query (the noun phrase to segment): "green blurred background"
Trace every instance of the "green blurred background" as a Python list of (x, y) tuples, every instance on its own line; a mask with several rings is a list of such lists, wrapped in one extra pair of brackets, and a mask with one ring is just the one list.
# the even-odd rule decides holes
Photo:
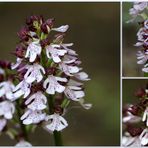
[[(42, 14), (46, 18), (54, 17), (56, 20), (56, 26), (59, 26), (63, 24), (69, 24), (70, 28), (66, 36), (65, 42), (74, 42), (74, 48), (79, 55), (82, 62), (82, 66), (89, 75), (92, 80), (86, 83), (86, 100), (94, 105), (92, 109), (87, 111), (79, 108), (69, 110), (65, 117), (70, 125), (63, 132), (63, 138), (65, 146), (115, 146), (120, 144), (120, 108), (119, 81), (120, 75), (119, 71), (120, 61), (120, 23), (120, 3), (113, 2), (81, 3), (70, 3), (66, 2), (62, 3), (58, 2), (52, 3), (51, 2), (45, 3), (0, 3), (0, 21), (1, 19), (0, 28), (0, 58), (15, 61), (15, 58), (9, 53), (14, 49), (18, 39), (16, 33), (23, 25), (27, 16), (34, 14)], [(53, 145), (53, 140), (50, 134), (38, 128), (35, 134), (30, 135), (30, 137), (34, 146), (44, 146)], [(13, 145), (16, 143), (3, 134), (0, 138), (0, 145)]]
[(123, 92), (121, 93), (123, 93), (123, 97), (122, 99), (123, 101), (123, 105), (129, 104), (133, 103), (133, 104), (139, 101), (139, 99), (135, 96), (135, 92), (140, 88), (144, 88), (144, 89), (146, 88), (146, 84), (148, 84), (148, 80), (144, 79), (124, 79), (123, 82), (123, 89), (122, 87)]
[(123, 52), (122, 54), (123, 58), (122, 62), (123, 66), (123, 76), (133, 77), (142, 76), (144, 75), (142, 71), (142, 65), (139, 65), (138, 66), (136, 57), (137, 59), (136, 53), (137, 55), (138, 48), (133, 45), (137, 42), (137, 37), (136, 35), (140, 27), (138, 24), (138, 21), (141, 21), (141, 18), (139, 17), (137, 17), (135, 21), (130, 23), (126, 23), (133, 18), (129, 15), (129, 9), (133, 7), (133, 2), (123, 2), (122, 5), (122, 21), (123, 39)]

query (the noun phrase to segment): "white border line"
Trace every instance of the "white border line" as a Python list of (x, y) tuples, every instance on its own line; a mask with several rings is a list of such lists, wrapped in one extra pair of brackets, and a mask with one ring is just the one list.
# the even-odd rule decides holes
[(128, 79), (128, 80), (139, 79), (143, 80), (146, 79), (147, 81), (148, 77), (122, 77), (123, 80)]
[(120, 148), (122, 145), (122, 0), (120, 3)]

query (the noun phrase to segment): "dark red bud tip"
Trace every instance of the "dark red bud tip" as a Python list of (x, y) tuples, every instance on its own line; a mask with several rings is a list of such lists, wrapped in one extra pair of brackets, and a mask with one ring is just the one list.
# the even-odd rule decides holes
[(57, 68), (53, 67), (49, 67), (51, 68), (46, 69), (46, 73), (49, 75), (55, 75), (57, 70)]
[(50, 42), (49, 38), (47, 38), (45, 39), (40, 41), (40, 43), (43, 48), (50, 44)]
[(59, 105), (55, 105), (54, 108), (54, 112), (61, 115), (63, 114), (63, 108)]
[(11, 62), (7, 61), (1, 61), (0, 59), (0, 67), (4, 69), (11, 69)]
[(26, 22), (27, 25), (32, 25), (34, 21), (41, 22), (42, 21), (43, 23), (43, 17), (41, 16), (33, 15), (29, 17), (27, 17)]
[(127, 127), (127, 131), (131, 134), (130, 135), (134, 137), (140, 135), (142, 133), (143, 129), (139, 127), (132, 127), (131, 125)]
[(48, 34), (49, 33), (49, 29), (51, 29), (53, 27), (54, 23), (54, 18), (50, 19), (49, 19), (44, 22), (41, 26), (41, 30), (45, 33)]
[(24, 28), (20, 28), (22, 29), (17, 33), (19, 38), (22, 40), (20, 41), (28, 41), (29, 39), (29, 34), (28, 36), (29, 30), (27, 27), (22, 27)]
[(145, 90), (142, 88), (138, 89), (135, 93), (135, 96), (137, 97), (141, 97), (140, 98), (144, 96), (145, 94)]
[(138, 115), (140, 108), (136, 105), (131, 106), (130, 108), (126, 109), (134, 115)]
[(22, 58), (24, 57), (26, 49), (22, 46), (21, 45), (18, 45), (17, 47), (16, 45), (16, 49), (14, 53), (17, 57)]

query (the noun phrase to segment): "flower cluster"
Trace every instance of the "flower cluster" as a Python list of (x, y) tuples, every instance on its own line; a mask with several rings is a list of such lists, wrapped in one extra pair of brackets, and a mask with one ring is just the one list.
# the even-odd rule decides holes
[[(7, 121), (10, 120), (14, 125), (14, 129), (7, 127), (6, 133), (18, 141), (17, 146), (32, 146), (28, 141), (28, 136), (29, 132), (34, 130), (36, 126), (41, 126), (52, 134), (55, 131), (60, 131), (67, 127), (68, 125), (67, 121), (64, 118), (65, 111), (71, 101), (78, 102), (82, 107), (86, 109), (90, 109), (92, 105), (90, 104), (85, 104), (84, 97), (85, 95), (84, 90), (84, 86), (82, 82), (90, 80), (85, 72), (83, 72), (80, 66), (81, 62), (78, 57), (78, 55), (75, 51), (71, 49), (72, 43), (63, 43), (64, 38), (65, 34), (69, 27), (68, 25), (64, 25), (56, 28), (54, 26), (55, 20), (53, 19), (44, 20), (42, 16), (32, 16), (26, 19), (26, 25), (18, 32), (18, 36), (20, 41), (13, 53), (16, 57), (16, 63), (12, 63), (4, 61), (0, 61), (0, 133), (6, 129)], [(17, 131), (18, 126), (21, 130), (21, 132)]]
[(134, 2), (133, 8), (130, 9), (129, 12), (135, 20), (136, 17), (140, 15), (142, 18), (142, 19), (139, 23), (141, 27), (140, 28), (137, 34), (137, 43), (134, 45), (140, 49), (137, 53), (137, 64), (140, 64), (145, 66), (142, 69), (142, 70), (144, 73), (148, 73), (148, 61), (147, 63), (148, 57), (148, 18), (145, 12), (148, 7), (148, 2)]
[(136, 93), (135, 95), (138, 97), (139, 101), (138, 103), (134, 104), (129, 104), (124, 107), (123, 112), (123, 123), (124, 135), (122, 141), (122, 145), (125, 146), (139, 147), (143, 146), (147, 146), (148, 144), (148, 89), (146, 88), (147, 89), (140, 88)]
[(48, 131), (52, 132), (56, 130), (56, 131), (60, 131), (67, 127), (68, 125), (67, 121), (62, 117), (63, 113), (70, 101), (75, 101), (80, 103), (84, 108), (89, 109), (91, 106), (91, 104), (85, 104), (83, 97), (85, 96), (84, 89), (82, 81), (86, 81), (89, 80), (88, 75), (78, 66), (82, 63), (78, 58), (78, 54), (74, 50), (70, 49), (73, 43), (63, 43), (64, 38), (65, 34), (69, 27), (68, 25), (64, 25), (57, 28), (54, 27), (54, 19), (44, 20), (42, 16), (32, 16), (27, 19), (26, 24), (18, 33), (20, 39), (20, 43), (18, 44), (14, 53), (17, 58), (16, 63), (11, 65), (12, 69), (17, 71), (17, 76), (18, 83), (13, 89), (13, 94), (14, 98), (12, 100), (20, 99), (24, 100), (24, 104), (25, 111), (21, 118), (22, 122), (26, 125), (42, 123)]
[(134, 2), (133, 4), (133, 8), (129, 9), (129, 13), (133, 18), (134, 20), (137, 16), (142, 15), (143, 11), (147, 8), (148, 4), (148, 2)]
[(14, 99), (13, 90), (15, 87), (15, 85), (13, 83), (13, 76), (8, 74), (7, 75), (7, 71), (11, 70), (11, 63), (9, 62), (4, 61), (0, 61), (0, 132), (2, 132), (5, 128), (9, 119), (10, 121), (13, 117), (13, 115), (15, 111), (15, 106), (13, 102), (11, 101)]

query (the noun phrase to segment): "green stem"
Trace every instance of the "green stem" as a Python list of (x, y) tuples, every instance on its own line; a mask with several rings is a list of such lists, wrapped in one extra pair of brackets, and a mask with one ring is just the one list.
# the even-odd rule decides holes
[(62, 138), (61, 133), (60, 131), (54, 131), (53, 135), (54, 133), (54, 138), (55, 146), (63, 146)]
[[(56, 146), (63, 146), (62, 136), (60, 131), (55, 131), (53, 132), (54, 138), (55, 147)], [(53, 103), (54, 99), (53, 96), (50, 95), (48, 99), (48, 103), (50, 115), (51, 114), (55, 113), (54, 112), (54, 108), (53, 110), (54, 106), (54, 101)]]
[(21, 129), (25, 140), (28, 141), (28, 137), (25, 125), (23, 124), (20, 118), (21, 118), (21, 112), (20, 107), (19, 100), (16, 101), (17, 105), (17, 110), (18, 118), (20, 126)]

